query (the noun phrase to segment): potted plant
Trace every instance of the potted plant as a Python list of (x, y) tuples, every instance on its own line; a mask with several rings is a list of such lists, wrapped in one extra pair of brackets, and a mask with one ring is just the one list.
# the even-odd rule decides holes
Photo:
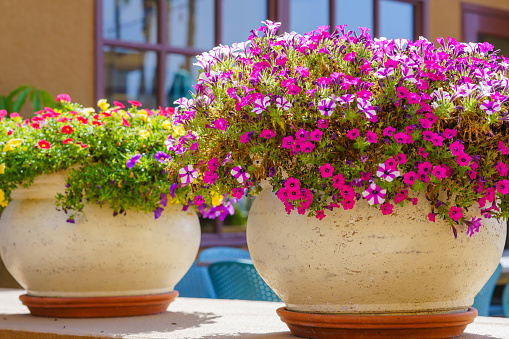
[(187, 130), (201, 131), (195, 147), (167, 166), (173, 176), (187, 167), (202, 172), (203, 178), (192, 178), (176, 192), (183, 198), (197, 197), (211, 203), (204, 191), (210, 190), (236, 197), (245, 193), (258, 195), (248, 217), (247, 238), (252, 259), (260, 274), (287, 305), (278, 312), (294, 334), (313, 337), (344, 335), (348, 337), (376, 335), (381, 331), (392, 337), (414, 337), (409, 329), (435, 337), (458, 336), (477, 313), (470, 307), (476, 294), (494, 271), (501, 256), (505, 239), (505, 220), (509, 212), (508, 147), (508, 97), (507, 59), (494, 52), (490, 44), (460, 43), (452, 39), (437, 39), (437, 47), (423, 37), (417, 41), (373, 39), (364, 27), (359, 35), (338, 25), (331, 35), (326, 25), (303, 35), (292, 33), (275, 35), (279, 24), (267, 21), (264, 27), (252, 31), (249, 41), (231, 46), (220, 46), (197, 57), (202, 68), (193, 98), (180, 100), (177, 114)]
[[(36, 112), (32, 118), (24, 120), (16, 112), (7, 117), (4, 111), (0, 123), (0, 205), (5, 207), (1, 219), (1, 254), (8, 270), (28, 293), (21, 298), (34, 315), (76, 317), (115, 316), (149, 314), (164, 311), (178, 293), (172, 289), (191, 266), (199, 249), (200, 231), (198, 216), (189, 203), (174, 198), (174, 190), (179, 185), (168, 177), (164, 167), (184, 149), (173, 147), (165, 140), (168, 136), (192, 142), (194, 135), (187, 135), (179, 123), (173, 122), (173, 108), (155, 110), (141, 109), (139, 102), (131, 101), (129, 109), (117, 101), (112, 106), (104, 100), (99, 100), (99, 111), (71, 103), (69, 95), (58, 95), (59, 107)], [(231, 203), (225, 200), (210, 207), (223, 213)], [(210, 212), (206, 205), (200, 205), (201, 211)]]

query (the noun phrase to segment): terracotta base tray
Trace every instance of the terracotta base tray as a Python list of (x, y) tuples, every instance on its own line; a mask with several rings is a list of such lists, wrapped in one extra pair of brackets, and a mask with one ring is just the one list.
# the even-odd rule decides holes
[(470, 308), (464, 312), (451, 314), (423, 315), (377, 316), (336, 315), (303, 313), (290, 311), (283, 307), (276, 310), (283, 322), (287, 324), (292, 334), (299, 337), (328, 339), (333, 338), (415, 338), (451, 338), (461, 335), (469, 324), (473, 322), (478, 313), (475, 308)]
[(36, 297), (25, 294), (20, 296), (22, 303), (29, 308), (31, 314), (36, 316), (51, 317), (78, 318), (112, 317), (133, 316), (155, 314), (164, 312), (168, 306), (178, 295), (178, 291), (173, 291), (163, 294), (135, 296), (99, 297), (81, 297), (77, 298), (57, 297)]

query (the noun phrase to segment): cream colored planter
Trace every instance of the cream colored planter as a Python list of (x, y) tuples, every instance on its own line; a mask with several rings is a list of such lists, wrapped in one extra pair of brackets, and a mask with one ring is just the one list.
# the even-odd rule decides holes
[(114, 216), (109, 206), (85, 205), (84, 216), (77, 218), (76, 224), (66, 223), (66, 213), (56, 211), (54, 198), (57, 191), (64, 192), (65, 173), (39, 176), (29, 189), (18, 189), (11, 194), (13, 199), (1, 216), (0, 227), (1, 254), (7, 268), (13, 276), (31, 296), (58, 297), (87, 297), (145, 295), (170, 292), (191, 266), (199, 249), (200, 237), (199, 220), (194, 210), (182, 211), (180, 205), (168, 206), (159, 219), (155, 220), (153, 215), (140, 212), (128, 211), (126, 216)]
[(257, 270), (267, 283), (286, 304), (290, 311), (316, 313), (376, 315), (381, 314), (431, 314), (463, 311), (473, 304), (474, 297), (493, 273), (501, 257), (506, 235), (505, 221), (500, 223), (493, 219), (484, 220), (480, 232), (471, 238), (464, 232), (459, 232), (455, 240), (450, 227), (441, 220), (434, 223), (428, 221), (429, 204), (423, 196), (419, 197), (423, 203), (417, 205), (407, 204), (403, 208), (396, 206), (392, 216), (383, 216), (380, 210), (368, 206), (364, 199), (360, 200), (354, 209), (346, 211), (336, 209), (332, 212), (326, 211), (327, 217), (321, 221), (300, 215), (295, 211), (290, 215), (286, 214), (283, 205), (273, 193), (266, 189), (255, 200), (248, 218), (247, 239), (251, 257)]

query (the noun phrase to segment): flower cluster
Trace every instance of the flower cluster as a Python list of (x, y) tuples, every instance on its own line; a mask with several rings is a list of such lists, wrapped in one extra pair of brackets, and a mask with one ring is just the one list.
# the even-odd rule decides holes
[[(19, 186), (29, 186), (36, 176), (69, 169), (65, 194), (57, 195), (57, 207), (68, 213), (68, 221), (73, 222), (77, 213), (81, 212), (85, 202), (110, 205), (115, 215), (131, 210), (140, 210), (153, 213), (155, 218), (159, 217), (168, 203), (180, 203), (188, 207), (193, 201), (180, 200), (175, 194), (178, 182), (169, 177), (165, 169), (180, 150), (162, 141), (168, 137), (177, 138), (186, 134), (183, 125), (173, 122), (174, 108), (154, 110), (143, 109), (138, 101), (129, 101), (130, 107), (126, 108), (121, 102), (114, 102), (113, 107), (103, 99), (98, 102), (99, 111), (72, 103), (67, 93), (56, 97), (58, 108), (48, 108), (34, 113), (33, 118), (24, 120), (16, 112), (7, 117), (6, 111), (0, 111), (0, 205), (5, 207), (13, 189)], [(206, 217), (214, 218), (218, 216), (224, 218), (232, 209), (230, 201), (223, 199), (214, 205), (198, 204)], [(213, 206), (214, 214), (210, 211)]]
[[(442, 218), (450, 223), (454, 231), (459, 226), (471, 235), (478, 231), (481, 218), (506, 217), (509, 213), (508, 142), (509, 60), (497, 54), (489, 43), (460, 43), (452, 39), (437, 39), (437, 46), (423, 38), (414, 42), (407, 40), (372, 39), (367, 29), (361, 28), (360, 36), (338, 25), (333, 33), (325, 26), (303, 35), (293, 33), (275, 34), (280, 23), (265, 21), (265, 26), (253, 31), (247, 42), (216, 48), (197, 57), (202, 69), (192, 99), (179, 99), (176, 118), (188, 130), (201, 132), (192, 145), (168, 166), (169, 172), (184, 175), (180, 189), (190, 197), (211, 190), (234, 197), (240, 188), (254, 194), (260, 191), (260, 182), (267, 179), (290, 214), (292, 210), (322, 219), (334, 208), (350, 209), (362, 198), (388, 216), (393, 213), (394, 204), (418, 203), (418, 192), (424, 191), (429, 204), (429, 219)], [(483, 214), (468, 220), (465, 212), (472, 206), (480, 207)], [(196, 171), (205, 173), (203, 181), (197, 180)]]

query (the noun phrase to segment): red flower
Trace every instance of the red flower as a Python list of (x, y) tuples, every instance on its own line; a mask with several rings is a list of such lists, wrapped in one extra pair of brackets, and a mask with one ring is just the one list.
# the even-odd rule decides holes
[(97, 120), (95, 120), (91, 123), (95, 126), (100, 126), (105, 124)]
[(123, 117), (122, 116), (123, 125), (127, 127), (131, 127), (128, 121)]
[(51, 145), (48, 141), (44, 140), (40, 140), (38, 143), (38, 146), (42, 149), (48, 149), (52, 146)]
[(142, 105), (139, 101), (129, 100), (128, 99), (128, 103), (129, 103), (133, 106), (137, 107), (141, 107)]
[(125, 108), (125, 106), (121, 103), (117, 101), (114, 101), (114, 105), (119, 108)]
[(73, 139), (71, 138), (67, 138), (69, 139), (64, 139), (63, 142), (63, 144), (69, 144), (73, 142)]
[(77, 118), (80, 123), (84, 124), (88, 124), (88, 119), (84, 118), (85, 117), (78, 116)]
[(66, 125), (62, 127), (61, 132), (65, 134), (70, 134), (74, 131), (72, 127), (68, 125)]

